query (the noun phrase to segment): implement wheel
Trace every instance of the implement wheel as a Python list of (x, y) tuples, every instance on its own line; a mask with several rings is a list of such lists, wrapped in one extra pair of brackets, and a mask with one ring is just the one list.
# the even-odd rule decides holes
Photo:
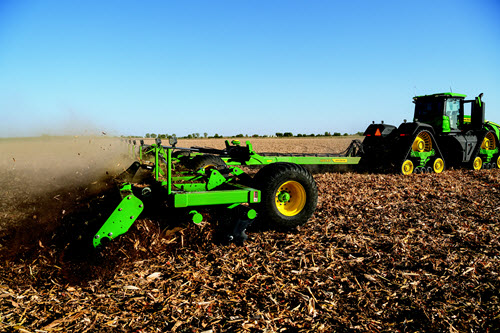
[(280, 162), (267, 165), (260, 170), (254, 177), (254, 186), (261, 191), (261, 203), (257, 204), (258, 216), (261, 225), (268, 228), (283, 229), (291, 229), (303, 224), (311, 217), (315, 210), (318, 196), (316, 184), (311, 174), (303, 167), (297, 164)]
[(216, 168), (225, 167), (226, 165), (224, 161), (218, 156), (212, 155), (199, 155), (195, 157), (194, 157), (192, 161), (191, 162), (190, 169), (194, 170)]
[(483, 164), (482, 161), (481, 157), (477, 156), (479, 157), (476, 157), (473, 161), (472, 166), (473, 170), (479, 170), (481, 169)]
[(405, 160), (402, 165), (401, 169), (401, 173), (404, 175), (408, 175), (414, 172), (414, 166), (412, 161), (410, 160)]
[(496, 167), (499, 168), (500, 168), (500, 154), (497, 158), (496, 163)]
[(438, 158), (434, 160), (433, 165), (433, 171), (436, 173), (440, 173), (444, 170), (445, 166), (443, 159), (439, 158)]

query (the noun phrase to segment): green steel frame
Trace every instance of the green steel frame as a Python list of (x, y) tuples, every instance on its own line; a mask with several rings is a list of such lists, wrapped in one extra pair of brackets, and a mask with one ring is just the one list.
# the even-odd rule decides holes
[[(154, 178), (166, 191), (166, 200), (173, 208), (182, 208), (221, 205), (227, 208), (232, 209), (242, 204), (252, 204), (259, 203), (261, 199), (261, 194), (259, 190), (237, 183), (237, 177), (245, 173), (235, 166), (229, 168), (224, 175), (216, 169), (202, 170), (195, 172), (188, 172), (179, 176), (173, 176), (174, 164), (180, 160), (172, 158), (172, 151), (175, 147), (166, 147), (158, 143), (146, 147), (145, 151), (154, 157), (152, 171)], [(93, 239), (93, 247), (100, 247), (104, 238), (113, 239), (127, 232), (144, 209), (144, 204), (134, 192), (134, 185), (128, 182), (120, 184), (120, 191), (122, 198), (121, 202), (95, 235)], [(202, 215), (195, 210), (191, 210), (189, 213), (193, 222), (199, 224), (202, 220)], [(252, 220), (257, 216), (254, 209), (247, 209), (244, 218)], [(142, 149), (139, 155), (142, 159)]]

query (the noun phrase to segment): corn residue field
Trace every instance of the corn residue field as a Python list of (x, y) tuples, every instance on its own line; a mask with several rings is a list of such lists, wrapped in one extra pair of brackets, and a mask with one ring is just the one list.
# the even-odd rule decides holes
[[(204, 215), (207, 220), (199, 225), (183, 222), (177, 213), (168, 210), (141, 215), (130, 231), (98, 253), (75, 248), (71, 243), (89, 219), (104, 219), (118, 194), (110, 179), (133, 162), (126, 154), (128, 147), (118, 139), (64, 138), (38, 142), (0, 141), (0, 181), (2, 194), (0, 198), (0, 331), (9, 332), (420, 332), (493, 332), (500, 328), (500, 170), (447, 170), (441, 174), (400, 175), (327, 172), (314, 174), (319, 193), (318, 206), (312, 218), (304, 225), (289, 233), (254, 228), (248, 231), (249, 240), (242, 246), (220, 244), (212, 239), (220, 218), (209, 209)], [(347, 147), (350, 139), (294, 139), (251, 139), (256, 152), (338, 152)], [(221, 139), (179, 141), (178, 147), (201, 146), (224, 147)]]

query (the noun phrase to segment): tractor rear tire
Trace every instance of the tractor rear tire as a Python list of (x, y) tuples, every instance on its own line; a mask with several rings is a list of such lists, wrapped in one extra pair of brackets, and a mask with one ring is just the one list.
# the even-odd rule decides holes
[(316, 208), (318, 197), (318, 192), (316, 183), (313, 177), (303, 166), (292, 163), (279, 162), (264, 166), (255, 176), (253, 180), (253, 186), (261, 191), (261, 202), (256, 207), (258, 214), (258, 223), (261, 227), (282, 230), (290, 230), (307, 222), (314, 212)]
[(202, 169), (217, 168), (215, 169), (226, 167), (226, 165), (224, 161), (219, 156), (211, 155), (199, 155), (195, 157), (191, 161), (190, 165), (190, 169), (197, 171), (197, 170)]

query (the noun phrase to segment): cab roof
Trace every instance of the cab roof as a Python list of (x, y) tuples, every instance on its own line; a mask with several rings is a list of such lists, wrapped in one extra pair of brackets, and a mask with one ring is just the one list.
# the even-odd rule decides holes
[(429, 95), (425, 95), (417, 96), (413, 97), (414, 101), (415, 99), (424, 98), (432, 98), (447, 97), (464, 98), (468, 95), (453, 93), (449, 92), (445, 92), (443, 93), (438, 93)]

